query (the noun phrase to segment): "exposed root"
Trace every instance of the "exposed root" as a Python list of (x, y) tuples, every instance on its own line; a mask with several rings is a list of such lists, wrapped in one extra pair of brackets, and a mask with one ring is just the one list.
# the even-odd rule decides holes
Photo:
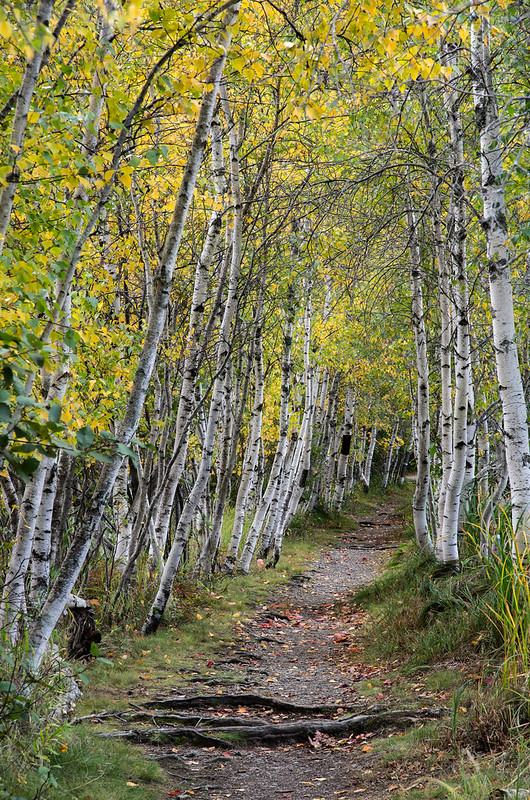
[(200, 732), (196, 728), (172, 727), (111, 732), (100, 734), (105, 738), (124, 738), (137, 743), (201, 742), (207, 740), (209, 745), (227, 747), (233, 741), (240, 742), (256, 742), (271, 744), (288, 741), (305, 741), (318, 732), (331, 736), (355, 735), (372, 732), (387, 728), (407, 728), (428, 719), (438, 719), (447, 715), (448, 711), (444, 708), (386, 711), (374, 714), (364, 714), (346, 717), (338, 720), (312, 719), (286, 723), (249, 725), (225, 725), (214, 728), (216, 736), (225, 738), (214, 738), (209, 733), (209, 724), (205, 725)]

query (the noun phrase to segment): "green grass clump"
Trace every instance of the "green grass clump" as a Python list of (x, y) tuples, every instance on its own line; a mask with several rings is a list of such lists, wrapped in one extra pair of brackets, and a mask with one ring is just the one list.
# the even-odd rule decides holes
[(58, 746), (47, 752), (40, 765), (14, 764), (8, 760), (5, 753), (0, 763), (0, 789), (8, 794), (0, 796), (10, 800), (35, 800), (43, 796), (50, 800), (100, 800), (154, 800), (161, 796), (166, 776), (156, 762), (145, 758), (141, 751), (120, 741), (105, 741), (89, 730), (79, 727), (68, 732)]
[(474, 658), (492, 650), (501, 644), (497, 627), (491, 623), (491, 605), (494, 601), (494, 589), (484, 564), (467, 565), (461, 574), (444, 574), (438, 571), (434, 563), (422, 555), (413, 543), (406, 543), (394, 554), (385, 573), (372, 584), (359, 590), (353, 597), (353, 604), (369, 608), (373, 622), (367, 638), (367, 648), (374, 657), (392, 658), (397, 655), (408, 658), (410, 668), (433, 664), (449, 656), (456, 658)]

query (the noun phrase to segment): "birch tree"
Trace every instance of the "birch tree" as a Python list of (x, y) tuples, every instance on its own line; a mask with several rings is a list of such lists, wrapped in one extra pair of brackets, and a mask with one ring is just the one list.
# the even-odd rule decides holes
[(238, 303), (242, 252), (242, 208), (239, 167), (238, 142), (237, 135), (230, 112), (226, 93), (223, 88), (223, 105), (229, 126), (230, 160), (230, 177), (233, 205), (233, 214), (231, 244), (231, 265), (223, 316), (219, 330), (216, 363), (216, 377), (213, 387), (211, 400), (199, 469), (192, 489), (187, 499), (179, 519), (173, 544), (160, 579), (158, 590), (142, 629), (144, 635), (152, 634), (158, 629), (168, 600), (176, 573), (188, 538), (191, 521), (203, 497), (209, 477), (218, 422), (221, 413), (226, 370), (231, 351), (231, 330)]
[(208, 81), (212, 88), (203, 95), (202, 101), (188, 158), (161, 254), (159, 258), (156, 291), (154, 297), (153, 312), (150, 316), (143, 347), (135, 374), (125, 414), (117, 428), (117, 447), (109, 463), (104, 465), (82, 524), (73, 541), (39, 617), (30, 627), (28, 641), (31, 655), (30, 668), (36, 672), (40, 664), (50, 638), (63, 610), (85, 559), (107, 503), (123, 459), (123, 449), (127, 448), (137, 429), (153, 371), (159, 342), (164, 328), (176, 260), (182, 235), (209, 132), (231, 37), (231, 27), (237, 19), (239, 6), (235, 4), (226, 13), (222, 23), (219, 41), (220, 54), (215, 57), (211, 65)]
[(409, 206), (407, 210), (410, 262), (410, 274), (412, 301), (412, 320), (415, 338), (417, 382), (416, 405), (416, 447), (417, 475), (413, 503), (413, 516), (417, 542), (420, 549), (428, 555), (435, 554), (428, 523), (427, 513), (430, 484), (430, 444), (429, 373), (425, 324), (423, 312), (423, 294), (420, 252), (417, 234), (417, 224), (414, 210)]
[(511, 277), (511, 257), (507, 243), (508, 237), (503, 170), (503, 154), (499, 115), (493, 78), (492, 61), (489, 44), (489, 24), (486, 14), (478, 4), (473, 4), (471, 23), (471, 70), (476, 124), (480, 140), (481, 185), (483, 204), (483, 229), (486, 240), (493, 336), (499, 391), (501, 399), (512, 512), (514, 543), (519, 553), (524, 554), (528, 547), (528, 531), (530, 523), (530, 456), (526, 405), (518, 356)]

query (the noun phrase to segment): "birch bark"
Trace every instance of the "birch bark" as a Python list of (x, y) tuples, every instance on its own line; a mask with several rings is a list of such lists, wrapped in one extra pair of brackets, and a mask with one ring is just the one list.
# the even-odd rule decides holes
[(471, 358), (466, 251), (466, 221), (464, 175), (463, 129), (459, 111), (458, 71), (445, 89), (445, 104), (448, 117), (451, 146), (451, 203), (452, 215), (448, 221), (452, 281), (455, 288), (454, 304), (456, 321), (456, 343), (454, 355), (455, 377), (455, 390), (453, 416), (453, 438), (451, 467), (446, 486), (443, 517), (436, 557), (444, 563), (457, 565), (459, 561), (458, 542), (459, 514), (468, 458), (468, 417), (471, 388)]
[(502, 142), (498, 109), (493, 80), (492, 61), (489, 46), (489, 24), (483, 10), (477, 2), (472, 13), (471, 30), (471, 70), (476, 124), (480, 139), (481, 179), (484, 217), (482, 224), (486, 239), (493, 334), (499, 390), (502, 404), (507, 463), (510, 485), (514, 545), (521, 556), (527, 551), (530, 541), (530, 455), (526, 405), (517, 350), (508, 238), (504, 184)]
[(290, 473), (284, 476), (284, 495), (281, 509), (276, 526), (271, 538), (273, 550), (269, 565), (274, 567), (279, 561), (284, 536), (296, 512), (310, 472), (311, 462), (313, 419), (316, 401), (316, 388), (313, 375), (313, 367), (311, 361), (311, 336), (312, 314), (311, 281), (306, 281), (304, 287), (307, 298), (304, 316), (304, 358), (305, 396), (304, 411), (300, 429), (299, 438)]
[(243, 532), (246, 510), (249, 497), (256, 475), (260, 450), (265, 380), (263, 362), (263, 345), (262, 338), (264, 282), (262, 282), (256, 313), (254, 340), (254, 370), (255, 384), (253, 405), (251, 415), (248, 438), (234, 513), (234, 521), (226, 557), (223, 568), (226, 572), (232, 572), (235, 565)]
[(219, 242), (222, 226), (222, 221), (227, 209), (226, 200), (227, 185), (224, 164), (221, 129), (218, 114), (215, 114), (211, 125), (212, 168), (216, 193), (220, 205), (212, 212), (201, 255), (197, 264), (192, 298), (185, 357), (182, 372), (182, 380), (174, 434), (174, 447), (170, 466), (164, 481), (164, 487), (157, 503), (158, 511), (154, 520), (155, 536), (159, 550), (164, 550), (174, 503), (175, 494), (185, 466), (190, 430), (189, 421), (194, 409), (196, 388), (199, 372), (200, 347), (203, 335), (203, 318), (208, 295), (208, 284), (212, 265)]
[(360, 475), (363, 486), (363, 491), (367, 492), (369, 491), (371, 476), (371, 471), (377, 438), (377, 426), (372, 424), (370, 432), (370, 440), (365, 462), (361, 470)]
[[(148, 635), (156, 632), (161, 621), (188, 538), (190, 525), (203, 497), (209, 480), (218, 421), (221, 414), (227, 364), (231, 351), (231, 327), (237, 309), (239, 292), (239, 282), (242, 254), (242, 208), (240, 184), (238, 144), (234, 123), (229, 130), (230, 155), (231, 159), (230, 175), (233, 203), (233, 222), (231, 242), (232, 255), (228, 289), (224, 312), (220, 327), (216, 363), (216, 377), (212, 392), (212, 396), (200, 465), (194, 485), (186, 501), (178, 522), (174, 541), (162, 574), (157, 593), (142, 629), (142, 635)], [(227, 109), (227, 100), (224, 87), (221, 87), (223, 106)], [(227, 120), (230, 124), (231, 114)]]
[(268, 482), (247, 535), (244, 547), (237, 565), (237, 569), (244, 573), (249, 573), (250, 564), (264, 523), (272, 501), (279, 490), (281, 479), (284, 459), (287, 451), (289, 423), (289, 410), (291, 375), (291, 360), (292, 340), (295, 312), (295, 299), (294, 290), (290, 286), (287, 299), (286, 320), (283, 342), (281, 392), (279, 416), (279, 432), (278, 441)]
[(434, 550), (428, 524), (427, 514), (430, 480), (430, 422), (429, 399), (429, 370), (427, 352), (427, 342), (423, 309), (423, 292), (421, 274), (421, 263), (415, 215), (413, 209), (409, 206), (407, 216), (409, 233), (410, 273), (412, 301), (412, 322), (414, 331), (416, 352), (417, 386), (416, 408), (417, 466), (417, 476), (413, 502), (413, 514), (416, 537), (420, 549), (428, 555), (432, 555)]
[(354, 413), (354, 397), (352, 387), (348, 386), (346, 392), (343, 424), (341, 431), (341, 447), (337, 465), (337, 471), (334, 495), (332, 503), (334, 510), (339, 511), (342, 505), (344, 497), (347, 474), (348, 461), (351, 449), (351, 444)]
[(399, 417), (397, 417), (392, 428), (385, 465), (382, 484), (383, 492), (387, 489), (390, 479), (393, 451), (398, 434), (401, 421)]
[[(440, 314), (440, 375), (441, 391), (440, 428), (441, 476), (438, 488), (437, 508), (438, 530), (442, 530), (447, 487), (453, 461), (453, 412), (452, 379), (453, 318), (451, 284), (451, 273), (446, 255), (446, 244), (444, 240), (442, 224), (442, 206), (440, 194), (440, 179), (436, 148), (436, 136), (432, 123), (425, 89), (422, 87), (420, 94), (422, 113), (426, 126), (428, 139), (427, 152), (430, 168), (431, 211), (434, 240), (434, 250), (438, 271), (438, 291)], [(458, 110), (458, 95), (454, 87), (449, 91), (446, 87), (445, 102), (447, 114), (452, 120), (451, 125), (456, 126), (459, 121)], [(436, 539), (436, 555), (441, 558), (442, 545), (440, 537)], [(453, 151), (453, 162), (457, 162), (456, 155)], [(457, 234), (453, 227), (453, 235)]]
[[(143, 347), (135, 374), (125, 414), (117, 429), (118, 442), (128, 445), (135, 433), (140, 419), (155, 363), (158, 346), (165, 324), (176, 259), (210, 128), (231, 37), (230, 27), (237, 19), (239, 7), (236, 3), (224, 16), (219, 44), (221, 52), (212, 62), (208, 83), (212, 88), (203, 96), (194, 135), (173, 213), (159, 260), (153, 312), (150, 316)], [(29, 668), (36, 672), (40, 664), (50, 638), (61, 615), (89, 549), (94, 532), (98, 529), (102, 515), (123, 459), (120, 451), (116, 450), (109, 464), (104, 465), (84, 519), (67, 555), (38, 620), (30, 627), (28, 640), (30, 655)]]

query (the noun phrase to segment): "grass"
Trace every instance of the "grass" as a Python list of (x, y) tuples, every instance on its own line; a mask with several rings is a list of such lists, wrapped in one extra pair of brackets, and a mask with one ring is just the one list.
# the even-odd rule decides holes
[(393, 556), (385, 572), (373, 583), (360, 589), (352, 598), (352, 605), (368, 611), (371, 622), (364, 638), (366, 660), (384, 664), (396, 674), (392, 689), (394, 698), (402, 702), (418, 692), (418, 698), (431, 695), (430, 702), (434, 704), (434, 696), (449, 708), (447, 724), (426, 725), (418, 731), (371, 742), (381, 763), (397, 762), (411, 767), (411, 774), (423, 776), (422, 784), (395, 792), (398, 799), (449, 798), (479, 800), (492, 797), (529, 797), (530, 783), (530, 749), (525, 740), (530, 718), (528, 637), (530, 625), (530, 593), (526, 566), (501, 544), (498, 553), (485, 560), (480, 557), (470, 535), (462, 544), (463, 568), (460, 574), (445, 574), (417, 551), (410, 528), (408, 535)]
[(40, 770), (13, 769), (3, 775), (3, 787), (9, 794), (3, 796), (22, 798), (46, 796), (49, 800), (139, 800), (154, 800), (161, 795), (166, 778), (163, 772), (156, 762), (146, 759), (138, 749), (119, 741), (110, 743), (97, 738), (88, 731), (80, 728), (71, 731), (57, 750), (48, 753)]

